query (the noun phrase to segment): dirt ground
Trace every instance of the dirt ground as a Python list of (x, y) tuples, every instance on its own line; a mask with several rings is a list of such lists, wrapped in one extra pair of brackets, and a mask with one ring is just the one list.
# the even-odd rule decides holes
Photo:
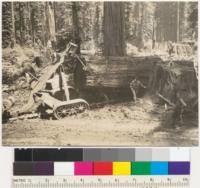
[(129, 102), (104, 106), (103, 108), (95, 109), (79, 115), (59, 120), (47, 120), (35, 119), (19, 120), (5, 124), (3, 124), (2, 139), (2, 144), (5, 146), (134, 146), (194, 146), (198, 145), (198, 127), (192, 126), (193, 122), (188, 122), (187, 125), (180, 126), (176, 126), (176, 128), (168, 128), (162, 125), (163, 123), (164, 106), (160, 106), (153, 104), (151, 100), (147, 98), (144, 98), (135, 103)]

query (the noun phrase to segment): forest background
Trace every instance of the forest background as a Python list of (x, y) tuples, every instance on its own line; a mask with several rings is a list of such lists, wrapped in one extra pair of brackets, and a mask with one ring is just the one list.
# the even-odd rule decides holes
[[(131, 53), (143, 49), (160, 49), (167, 41), (178, 42), (184, 42), (197, 41), (198, 9), (197, 2), (123, 2), (114, 3), (104, 2), (41, 2), (4, 2), (2, 5), (2, 47), (6, 48), (15, 44), (19, 44), (21, 46), (25, 46), (37, 48), (38, 44), (43, 46), (47, 46), (48, 40), (54, 40), (56, 37), (58, 41), (60, 35), (67, 40), (72, 39), (81, 46), (81, 49), (89, 51), (94, 54), (115, 55), (123, 56), (127, 53)], [(111, 24), (115, 24), (115, 37), (109, 37), (108, 31)], [(113, 52), (112, 47), (112, 39), (120, 44), (118, 51)]]

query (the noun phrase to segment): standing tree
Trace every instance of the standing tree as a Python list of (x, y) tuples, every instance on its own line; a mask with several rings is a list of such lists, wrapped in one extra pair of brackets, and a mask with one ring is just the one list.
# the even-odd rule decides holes
[(98, 2), (94, 5), (96, 5), (95, 8), (95, 16), (94, 20), (95, 18), (93, 29), (93, 36), (95, 43), (96, 46), (98, 46), (100, 42), (99, 43), (100, 28), (100, 11), (99, 4)]
[(47, 40), (54, 40), (55, 38), (55, 22), (54, 9), (53, 2), (46, 2), (45, 10), (46, 14), (46, 20), (47, 24), (46, 22), (47, 28)]
[(142, 49), (144, 46), (144, 3), (139, 4), (139, 8), (138, 6), (139, 12), (140, 23), (139, 27), (140, 25), (139, 30), (139, 37), (138, 35), (139, 39), (139, 44), (138, 45), (139, 49)]
[(13, 48), (15, 44), (16, 39), (15, 38), (15, 18), (14, 9), (14, 5), (12, 1), (11, 3), (11, 8), (12, 22), (12, 28), (11, 43), (11, 47)]
[(104, 2), (104, 55), (107, 56), (123, 56), (126, 54), (125, 45), (125, 29), (124, 10), (124, 3), (120, 2)]
[(180, 2), (177, 2), (177, 30), (176, 28), (177, 32), (176, 42), (179, 42), (180, 40)]
[(20, 38), (20, 44), (23, 45), (24, 43), (24, 35), (25, 37), (24, 28), (24, 4), (25, 3), (21, 2), (19, 4), (19, 24)]
[(15, 27), (14, 10), (14, 4), (10, 2), (3, 2), (2, 5), (2, 47), (5, 48), (11, 46), (12, 46), (12, 40), (15, 40)]
[(72, 12), (73, 28), (73, 38), (74, 42), (78, 45), (77, 53), (80, 54), (80, 45), (81, 41), (79, 33), (79, 26), (78, 11), (78, 6), (77, 2), (72, 2)]
[(190, 2), (188, 9), (188, 23), (189, 21), (188, 26), (189, 24), (188, 28), (189, 32), (188, 30), (190, 36), (192, 36), (191, 39), (197, 39), (198, 35), (198, 3), (196, 2)]
[(53, 12), (54, 16), (55, 28), (55, 32), (57, 32), (57, 27), (56, 20), (57, 14), (56, 16), (57, 10), (56, 12), (57, 6), (56, 7), (57, 3), (56, 2), (52, 2), (53, 6)]

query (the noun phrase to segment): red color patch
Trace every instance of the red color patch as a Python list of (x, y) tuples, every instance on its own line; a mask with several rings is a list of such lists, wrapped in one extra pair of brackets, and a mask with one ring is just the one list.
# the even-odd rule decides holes
[(112, 175), (112, 171), (113, 165), (112, 167), (112, 162), (94, 162), (93, 167), (94, 176), (95, 175)]

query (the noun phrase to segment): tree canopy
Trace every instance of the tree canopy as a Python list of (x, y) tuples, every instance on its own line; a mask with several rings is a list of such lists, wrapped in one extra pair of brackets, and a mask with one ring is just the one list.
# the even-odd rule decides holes
[[(41, 41), (42, 45), (46, 45), (48, 40), (58, 36), (59, 34), (63, 34), (69, 37), (75, 37), (73, 33), (76, 33), (76, 40), (79, 35), (79, 41), (82, 49), (94, 49), (101, 52), (105, 51), (107, 39), (104, 34), (108, 28), (108, 19), (112, 17), (105, 15), (107, 14), (106, 10), (107, 3), (99, 2), (47, 2), (39, 1), (37, 2), (2, 2), (2, 28), (3, 46), (4, 48), (9, 46), (15, 42), (21, 45), (33, 45), (37, 40)], [(169, 41), (176, 42), (181, 42), (187, 40), (197, 40), (197, 31), (198, 9), (197, 2), (176, 2), (125, 2), (121, 3), (121, 9), (117, 10), (117, 1), (113, 4), (117, 12), (113, 19), (116, 18), (115, 28), (116, 27), (121, 30), (121, 45), (124, 46), (125, 44), (130, 43), (139, 48), (143, 48), (146, 42), (152, 41), (152, 43)], [(118, 34), (113, 30), (113, 32), (116, 38)], [(121, 18), (124, 21), (118, 22)], [(104, 21), (105, 16), (107, 22)]]

